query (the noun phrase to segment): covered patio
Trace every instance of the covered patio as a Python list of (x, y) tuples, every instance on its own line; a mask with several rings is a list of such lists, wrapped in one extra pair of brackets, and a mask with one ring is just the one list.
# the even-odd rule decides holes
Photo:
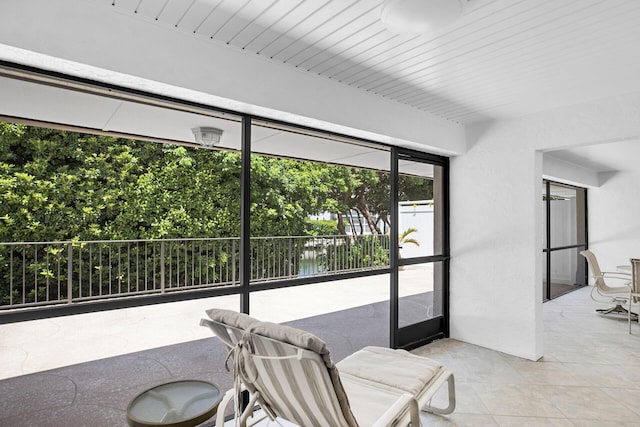
[[(640, 331), (635, 323), (632, 336), (627, 333), (626, 319), (596, 316), (587, 286), (543, 305), (543, 228), (540, 185), (543, 180), (588, 188), (588, 246), (608, 269), (639, 256), (640, 159), (640, 59), (640, 7), (633, 0), (542, 2), (535, 0), (468, 0), (458, 22), (426, 35), (394, 34), (380, 23), (381, 0), (309, 2), (268, 2), (87, 0), (33, 1), (7, 0), (0, 15), (0, 119), (9, 123), (34, 124), (194, 146), (192, 126), (228, 124), (220, 149), (237, 150), (253, 135), (255, 152), (271, 155), (390, 168), (389, 153), (409, 151), (447, 163), (443, 220), (452, 232), (440, 255), (445, 275), (442, 297), (447, 338), (413, 350), (444, 363), (456, 376), (458, 395), (456, 411), (448, 417), (421, 415), (428, 425), (535, 426), (637, 426), (640, 415)], [(168, 303), (0, 325), (0, 425), (125, 425), (125, 408), (133, 396), (152, 385), (182, 378), (201, 378), (229, 387), (222, 348), (197, 321), (212, 304), (237, 309), (243, 306), (238, 295)], [(336, 361), (367, 344), (389, 345), (389, 288), (387, 274), (356, 279), (365, 286), (349, 295), (355, 284), (330, 293), (334, 282), (253, 292), (250, 313), (260, 319), (287, 323), (309, 330), (327, 341)], [(336, 148), (344, 137), (366, 143), (348, 154)], [(288, 132), (307, 141), (273, 137)], [(311, 132), (301, 136), (289, 127)]]
[[(450, 289), (448, 300), (451, 338), (534, 360), (544, 356), (541, 292), (543, 214), (539, 208), (541, 179), (589, 187), (589, 248), (597, 252), (604, 264), (616, 266), (637, 255), (638, 172), (639, 96), (637, 48), (640, 10), (632, 0), (599, 1), (521, 2), (476, 0), (466, 3), (462, 17), (450, 26), (424, 35), (396, 35), (380, 22), (381, 1), (352, 2), (346, 8), (333, 1), (318, 9), (306, 3), (293, 13), (294, 5), (275, 0), (273, 11), (252, 3), (193, 1), (165, 7), (165, 1), (5, 1), (0, 28), (3, 95), (0, 113), (9, 121), (45, 123), (193, 144), (192, 126), (211, 124), (207, 121), (191, 123), (190, 113), (220, 108), (224, 117), (239, 114), (293, 124), (399, 148), (445, 156), (450, 159)], [(336, 153), (331, 140), (309, 145), (316, 159)], [(169, 99), (187, 102), (191, 112), (161, 112)], [(328, 66), (320, 74), (308, 67), (302, 51)], [(271, 147), (277, 155), (290, 155), (294, 143)], [(224, 135), (239, 136), (242, 127), (236, 123)], [(352, 40), (364, 41), (352, 50), (339, 47)], [(364, 42), (375, 29), (374, 47)], [(335, 44), (323, 44), (336, 36)]]

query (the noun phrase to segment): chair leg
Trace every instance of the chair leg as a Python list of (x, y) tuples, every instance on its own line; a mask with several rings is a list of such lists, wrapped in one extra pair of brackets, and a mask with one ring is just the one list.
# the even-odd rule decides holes
[(229, 403), (233, 398), (235, 393), (235, 389), (229, 389), (225, 394), (218, 406), (217, 414), (216, 419), (216, 426), (224, 426), (224, 420), (225, 416), (226, 408)]
[(247, 425), (247, 420), (251, 417), (253, 416), (254, 408), (256, 402), (259, 396), (259, 395), (258, 391), (252, 395), (251, 396), (249, 403), (240, 416), (239, 425), (242, 427), (246, 427)]
[(445, 408), (440, 408), (429, 405), (423, 406), (422, 411), (433, 413), (441, 415), (446, 415), (451, 413), (454, 411), (456, 403), (455, 392), (455, 385), (454, 376), (455, 375), (451, 374), (448, 379), (448, 391), (449, 405)]

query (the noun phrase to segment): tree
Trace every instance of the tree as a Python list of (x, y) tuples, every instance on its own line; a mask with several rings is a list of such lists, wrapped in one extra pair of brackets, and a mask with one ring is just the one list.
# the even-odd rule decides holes
[(240, 156), (236, 153), (206, 150), (189, 150), (182, 146), (164, 145), (158, 148), (143, 170), (136, 179), (135, 185), (127, 187), (123, 196), (124, 200), (120, 211), (112, 223), (106, 225), (110, 235), (120, 239), (142, 238), (146, 239), (204, 237), (231, 237), (239, 235), (240, 201)]
[[(24, 241), (179, 238), (190, 237), (238, 237), (240, 230), (240, 153), (191, 148), (12, 124), (2, 123), (0, 127), (0, 241)], [(331, 178), (326, 165), (305, 161), (298, 161), (253, 155), (251, 164), (252, 236), (305, 235), (309, 228), (307, 217), (322, 211), (323, 207), (330, 205), (327, 183)]]
[[(183, 147), (5, 123), (0, 123), (0, 241), (25, 241), (205, 237), (238, 237), (240, 229), (240, 153)], [(362, 218), (374, 233), (383, 234), (380, 221), (389, 225), (389, 176), (388, 172), (253, 155), (251, 162), (251, 236), (310, 235), (308, 216), (326, 211), (336, 213), (338, 233), (346, 234), (345, 217), (353, 229)], [(431, 199), (433, 195), (431, 181), (420, 177), (400, 176), (399, 181), (399, 200)]]
[(104, 225), (115, 219), (122, 201), (123, 189), (133, 184), (139, 168), (134, 155), (131, 141), (107, 137), (99, 137), (63, 131), (3, 123), (0, 132), (0, 193), (3, 201), (0, 207), (0, 241), (36, 241), (104, 238)]

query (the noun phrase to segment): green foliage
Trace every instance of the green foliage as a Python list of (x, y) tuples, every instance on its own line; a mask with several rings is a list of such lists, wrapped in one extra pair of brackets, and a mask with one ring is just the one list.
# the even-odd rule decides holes
[(109, 234), (119, 239), (146, 238), (219, 237), (230, 237), (239, 235), (240, 158), (238, 154), (204, 150), (188, 150), (184, 147), (167, 145), (159, 147), (156, 157), (137, 178), (135, 185), (127, 188), (121, 208), (113, 223), (109, 224)]
[(239, 232), (239, 192), (240, 163), (238, 154), (189, 149), (179, 146), (167, 145), (2, 123), (0, 129), (0, 241), (38, 241), (194, 237), (214, 237), (237, 236)]
[(406, 244), (413, 244), (420, 247), (420, 243), (414, 238), (408, 236), (418, 231), (417, 229), (413, 228), (410, 227), (401, 233), (398, 239), (398, 246), (401, 247)]
[(330, 236), (338, 234), (337, 224), (335, 220), (307, 220), (307, 235), (314, 236)]
[(327, 172), (327, 165), (312, 162), (283, 159), (258, 155), (253, 155), (251, 159), (251, 236), (301, 236), (306, 234), (308, 215), (323, 212), (328, 195), (326, 190)]
[(328, 271), (355, 270), (389, 266), (389, 240), (387, 235), (366, 235), (360, 236), (348, 237), (338, 244), (334, 246), (328, 247), (324, 254), (319, 257), (319, 262), (322, 268)]
[[(240, 155), (236, 153), (183, 147), (5, 123), (0, 123), (0, 241), (39, 241), (205, 237), (230, 237), (239, 235)], [(310, 227), (307, 216), (325, 211), (343, 214), (357, 208), (370, 222), (375, 215), (387, 220), (389, 203), (387, 172), (254, 155), (251, 160), (251, 236), (336, 234), (332, 225)], [(406, 176), (400, 178), (401, 198), (430, 198), (432, 193), (430, 182), (420, 178)], [(344, 225), (338, 222), (338, 231), (344, 235)]]
[[(50, 129), (0, 122), (0, 242), (32, 242), (234, 237), (240, 235), (240, 196), (241, 158), (239, 153), (201, 149)], [(255, 155), (251, 159), (251, 237), (288, 236), (314, 236), (345, 234), (345, 226), (340, 215), (338, 221), (309, 221), (308, 216), (326, 211), (345, 215), (357, 209), (366, 219), (372, 230), (376, 230), (375, 217), (387, 222), (389, 203), (389, 173), (380, 171)], [(66, 293), (67, 276), (56, 274), (51, 263), (66, 265), (69, 248), (43, 245), (27, 254), (0, 244), (0, 305), (8, 301), (9, 264), (20, 257), (23, 267), (12, 266), (15, 284), (27, 276), (32, 289), (12, 296), (24, 302), (33, 302)], [(385, 235), (356, 239), (346, 238), (345, 243), (327, 252), (324, 261), (329, 268), (361, 268), (388, 265), (388, 244), (377, 238)], [(124, 287), (120, 262), (116, 268), (109, 262), (95, 271), (81, 271), (79, 264), (68, 274), (92, 278), (92, 289), (71, 289), (83, 298), (86, 292), (103, 292), (102, 286)], [(306, 249), (301, 239), (291, 247), (260, 248), (254, 258), (268, 261), (287, 260), (283, 268), (296, 275), (300, 254)], [(428, 199), (433, 196), (429, 181), (414, 177), (400, 177), (400, 199)], [(200, 250), (186, 246), (174, 252), (176, 268), (200, 257)], [(219, 248), (215, 262), (226, 265), (238, 256), (237, 248)], [(268, 277), (270, 273), (252, 264), (254, 278)], [(222, 280), (220, 271), (210, 266), (209, 277), (216, 281)], [(107, 270), (111, 271), (108, 281), (103, 281)], [(89, 256), (86, 251), (74, 259)]]
[(0, 241), (36, 241), (78, 239), (92, 239), (104, 237), (103, 226), (114, 218), (122, 201), (122, 189), (132, 184), (139, 167), (134, 156), (132, 142), (105, 137), (98, 137), (62, 131), (17, 125), (3, 124), (0, 133), (0, 196), (2, 200), (0, 207)]

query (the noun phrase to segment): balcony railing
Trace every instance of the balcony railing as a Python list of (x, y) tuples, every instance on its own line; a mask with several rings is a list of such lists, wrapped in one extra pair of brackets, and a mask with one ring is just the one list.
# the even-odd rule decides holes
[[(42, 305), (75, 303), (85, 301), (239, 285), (240, 252), (238, 238), (158, 239), (154, 240), (124, 240), (0, 243), (0, 310)], [(368, 235), (367, 236), (259, 237), (251, 238), (251, 284), (262, 282), (385, 268), (389, 267), (389, 235)]]

